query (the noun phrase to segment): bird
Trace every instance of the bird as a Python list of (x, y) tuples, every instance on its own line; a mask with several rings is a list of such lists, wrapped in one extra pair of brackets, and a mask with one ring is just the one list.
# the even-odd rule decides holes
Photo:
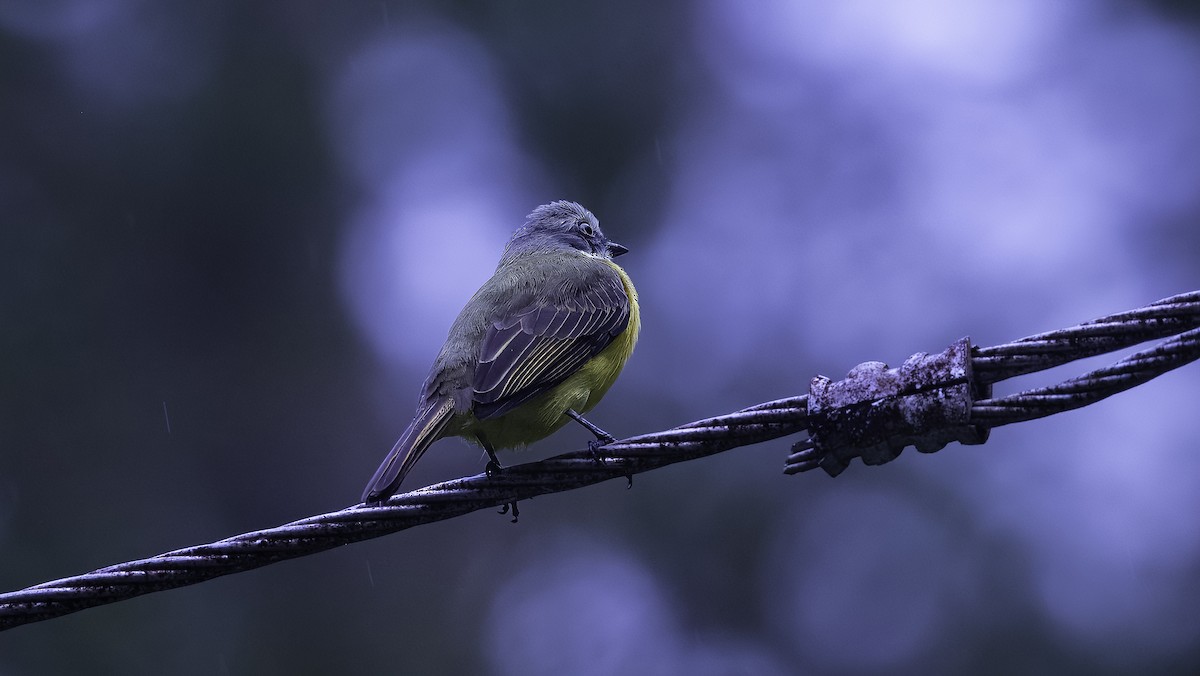
[(414, 417), (372, 477), (361, 496), (364, 504), (377, 504), (395, 493), (410, 470), (435, 441), (455, 435), (484, 448), (489, 458), (486, 468), (489, 475), (502, 471), (495, 450), (522, 447), (546, 437), (574, 419), (598, 439), (588, 443), (594, 454), (600, 442), (609, 443), (616, 439), (583, 417), (611, 388), (634, 350), (640, 329), (639, 297), (628, 274), (613, 260), (629, 250), (604, 236), (596, 216), (578, 203), (562, 200), (536, 207), (509, 239), (493, 275), (475, 292), (454, 321), (422, 387)]

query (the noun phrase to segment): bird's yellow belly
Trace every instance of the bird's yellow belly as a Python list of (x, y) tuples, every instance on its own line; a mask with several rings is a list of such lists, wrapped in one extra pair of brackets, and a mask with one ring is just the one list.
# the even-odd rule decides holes
[(474, 434), (481, 432), (493, 448), (516, 448), (541, 440), (564, 426), (570, 419), (564, 412), (570, 409), (582, 414), (588, 412), (597, 405), (616, 380), (633, 350), (640, 330), (640, 315), (637, 293), (628, 277), (621, 268), (609, 262), (619, 273), (630, 303), (630, 314), (628, 326), (612, 343), (557, 386), (503, 415), (481, 421), (470, 419), (460, 434), (471, 442), (479, 443)]

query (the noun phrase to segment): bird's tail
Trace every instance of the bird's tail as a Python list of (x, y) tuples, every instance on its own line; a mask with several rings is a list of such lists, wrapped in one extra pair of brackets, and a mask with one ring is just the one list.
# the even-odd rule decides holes
[(396, 492), (404, 478), (430, 445), (440, 437), (453, 415), (453, 402), (449, 400), (434, 401), (424, 404), (377, 470), (365, 489), (362, 498), (364, 503), (376, 503), (386, 499)]

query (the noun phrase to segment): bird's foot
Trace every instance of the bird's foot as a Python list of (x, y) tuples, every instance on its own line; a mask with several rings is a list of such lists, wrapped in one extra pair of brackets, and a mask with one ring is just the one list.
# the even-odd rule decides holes
[(511, 510), (512, 518), (511, 523), (518, 523), (519, 511), (516, 500), (512, 502), (504, 504), (502, 508), (499, 512), (499, 514), (508, 514)]
[(504, 469), (496, 459), (492, 457), (485, 466), (485, 475), (490, 478), (500, 475)]
[(588, 440), (588, 448), (594, 462), (599, 465), (605, 465), (606, 463), (604, 458), (600, 452), (600, 448), (605, 444), (595, 440)]

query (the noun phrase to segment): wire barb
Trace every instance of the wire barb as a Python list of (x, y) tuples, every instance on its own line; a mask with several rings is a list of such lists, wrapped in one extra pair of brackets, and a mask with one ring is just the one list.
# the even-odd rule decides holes
[[(938, 451), (951, 439), (967, 445), (984, 443), (991, 428), (1041, 417), (1087, 405), (1150, 380), (1166, 372), (1200, 358), (1200, 290), (1173, 296), (1131, 311), (1114, 314), (1065, 329), (1042, 333), (998, 346), (970, 349), (968, 339), (961, 339), (939, 355), (916, 354), (895, 370), (879, 362), (866, 362), (854, 368), (845, 380), (834, 382), (820, 375), (811, 382), (809, 404), (810, 440), (794, 445), (785, 465), (785, 473), (792, 474), (821, 467), (831, 476), (838, 476), (856, 456), (869, 466), (891, 462), (909, 444), (926, 453)], [(1167, 336), (1175, 336), (1159, 345), (1113, 364), (1056, 385), (1001, 398), (991, 398), (991, 385), (995, 382)]]
[(866, 362), (855, 367), (844, 380), (834, 382), (822, 376), (812, 378), (808, 400), (811, 448), (794, 448), (784, 471), (789, 474), (821, 467), (831, 476), (838, 476), (856, 456), (869, 465), (884, 464), (898, 457), (905, 447), (911, 445), (925, 453), (936, 452), (952, 441), (968, 444), (983, 444), (988, 436), (988, 430), (973, 423), (970, 417), (974, 399), (990, 396), (990, 385), (979, 384), (973, 377), (970, 340), (964, 337), (936, 355), (915, 354), (898, 368), (890, 369), (883, 362)]

